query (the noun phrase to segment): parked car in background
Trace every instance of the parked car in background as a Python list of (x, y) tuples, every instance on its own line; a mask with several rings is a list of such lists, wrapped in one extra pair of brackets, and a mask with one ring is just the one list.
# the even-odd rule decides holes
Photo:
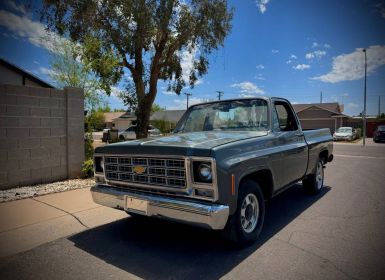
[(351, 127), (340, 127), (333, 135), (333, 140), (336, 141), (340, 140), (351, 141), (356, 139), (357, 137), (357, 133), (355, 129)]
[(385, 142), (385, 125), (379, 125), (374, 132), (373, 137), (374, 142), (378, 143), (379, 142)]
[[(136, 139), (136, 126), (134, 125), (132, 126), (131, 126), (125, 130), (121, 131), (118, 132), (118, 136), (120, 140), (132, 140)], [(149, 125), (148, 128), (148, 137), (161, 136), (160, 130), (156, 128), (151, 125)]]

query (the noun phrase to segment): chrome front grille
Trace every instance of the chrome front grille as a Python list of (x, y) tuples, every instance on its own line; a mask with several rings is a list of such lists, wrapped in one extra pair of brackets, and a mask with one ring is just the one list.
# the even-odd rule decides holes
[(186, 188), (186, 173), (185, 160), (183, 159), (157, 158), (135, 157), (104, 156), (105, 168), (105, 175), (107, 180), (114, 181), (118, 181), (137, 184), (151, 185), (172, 188)]

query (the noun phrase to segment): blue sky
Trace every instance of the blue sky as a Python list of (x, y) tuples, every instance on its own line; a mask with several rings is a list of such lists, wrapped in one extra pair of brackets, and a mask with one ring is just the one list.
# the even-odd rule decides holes
[[(222, 99), (253, 96), (278, 96), (287, 98), (294, 103), (314, 103), (320, 101), (320, 93), (323, 92), (323, 102), (337, 102), (345, 104), (345, 114), (356, 115), (363, 110), (364, 64), (364, 55), (361, 48), (367, 48), (368, 62), (368, 84), (367, 113), (373, 115), (378, 113), (378, 99), (381, 95), (381, 112), (385, 111), (385, 1), (353, 0), (332, 1), (296, 0), (244, 0), (240, 1), (229, 1), (229, 5), (235, 8), (232, 31), (226, 39), (224, 46), (210, 56), (210, 65), (208, 74), (201, 78), (194, 89), (186, 88), (185, 92), (193, 93), (189, 104), (217, 99), (216, 91), (220, 90), (224, 92)], [(34, 7), (40, 6), (38, 2), (29, 6), (17, 1), (4, 1), (0, 6), (0, 56), (49, 82), (49, 54), (46, 43), (40, 40), (45, 27), (38, 21), (39, 17), (34, 11)], [(159, 82), (156, 103), (169, 109), (183, 109), (186, 105), (186, 97), (173, 94), (166, 91), (166, 85)], [(117, 97), (112, 96), (108, 100), (112, 108), (125, 108)], [(194, 54), (184, 53), (183, 67), (187, 71)]]

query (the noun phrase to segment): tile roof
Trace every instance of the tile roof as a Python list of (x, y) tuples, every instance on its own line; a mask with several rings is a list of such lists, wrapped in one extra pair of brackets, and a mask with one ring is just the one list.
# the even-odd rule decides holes
[(336, 102), (332, 102), (334, 103), (320, 103), (302, 104), (292, 104), (293, 107), (296, 113), (303, 111), (311, 107), (318, 107), (322, 109), (330, 111), (336, 114), (341, 114), (343, 110), (342, 111), (341, 105), (340, 105)]

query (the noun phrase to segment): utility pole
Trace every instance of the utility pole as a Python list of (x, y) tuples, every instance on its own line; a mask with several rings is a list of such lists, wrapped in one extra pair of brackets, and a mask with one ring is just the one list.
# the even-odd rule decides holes
[(221, 98), (221, 96), (225, 93), (222, 91), (217, 91), (218, 95), (218, 99), (220, 102)]
[(185, 93), (187, 92), (183, 93), (186, 95), (187, 99), (187, 104), (186, 109), (190, 108), (189, 107), (189, 97), (193, 95), (190, 93)]
[(363, 118), (363, 146), (365, 146), (366, 130), (366, 101), (367, 83), (367, 58), (366, 49), (363, 49), (363, 50), (365, 57), (365, 71), (364, 88), (364, 103)]
[(381, 106), (380, 103), (381, 105), (381, 96), (379, 96), (378, 105), (378, 117), (380, 117), (381, 113), (381, 108), (380, 110)]
[(320, 93), (320, 102), (322, 105), (323, 101), (322, 90)]

